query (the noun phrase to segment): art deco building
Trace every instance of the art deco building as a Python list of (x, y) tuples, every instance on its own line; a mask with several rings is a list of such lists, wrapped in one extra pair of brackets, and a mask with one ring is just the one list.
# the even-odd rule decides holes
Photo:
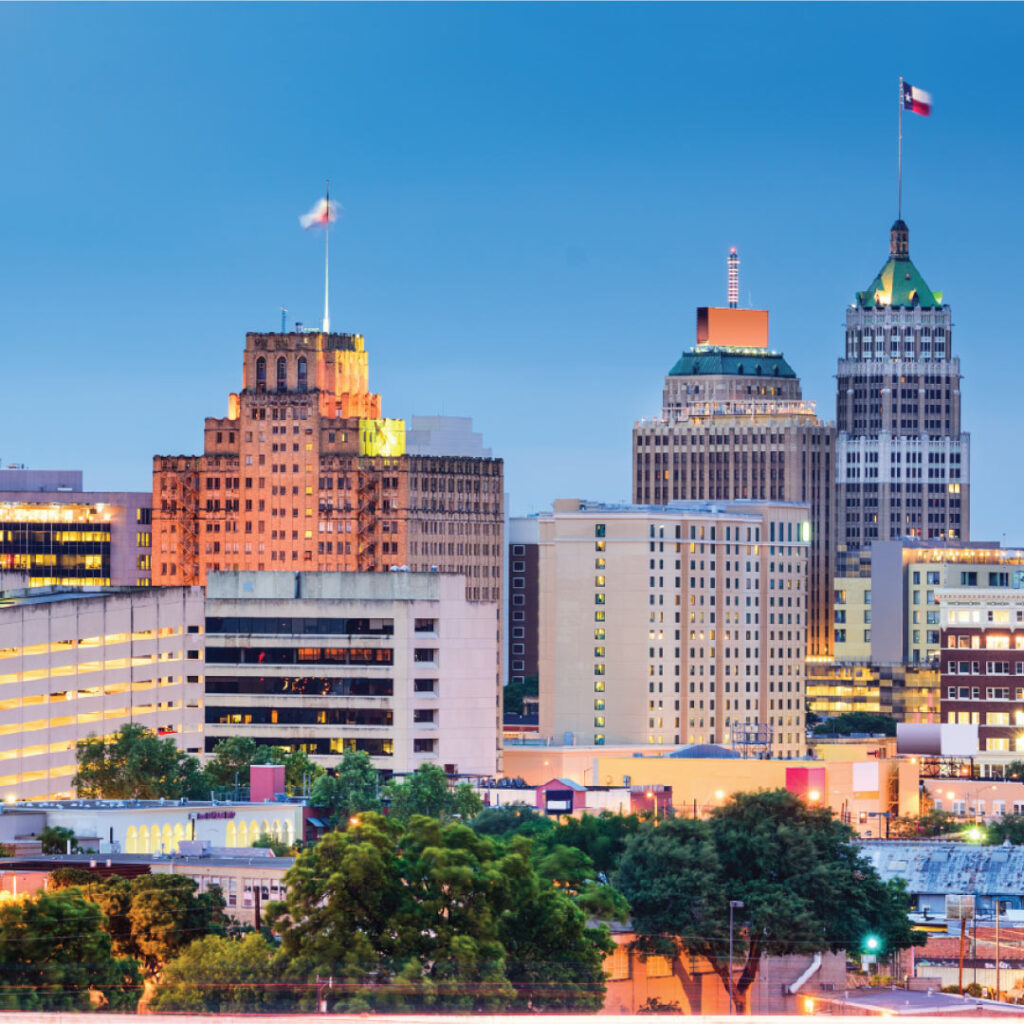
[(230, 396), (228, 417), (206, 419), (203, 456), (157, 456), (154, 460), (154, 584), (203, 584), (208, 570), (380, 571), (399, 566), (464, 574), (468, 599), (500, 601), (503, 521), (502, 461), (494, 458), (406, 454), (404, 421), (381, 418), (380, 396), (368, 390), (368, 355), (361, 335), (304, 333), (246, 335), (241, 393)]
[(556, 501), (552, 512), (538, 516), (540, 564), (539, 635), (540, 735), (557, 744), (674, 746), (683, 743), (737, 743), (743, 753), (790, 757), (804, 755), (804, 666), (807, 631), (807, 569), (810, 527), (806, 505), (760, 501), (681, 502), (663, 506), (613, 505), (568, 499)]
[(732, 308), (698, 308), (696, 347), (684, 352), (665, 378), (661, 416), (637, 422), (633, 432), (633, 501), (640, 504), (660, 504), (681, 500), (727, 501), (737, 499), (807, 503), (810, 507), (811, 537), (809, 573), (808, 653), (821, 656), (830, 653), (834, 531), (834, 428), (816, 417), (814, 403), (803, 400), (799, 378), (782, 355), (768, 348), (768, 311)]
[(875, 541), (909, 537), (958, 543), (969, 540), (970, 436), (961, 430), (959, 359), (953, 355), (951, 309), (942, 302), (942, 293), (930, 289), (909, 257), (909, 236), (906, 224), (898, 219), (890, 231), (890, 257), (873, 281), (847, 310), (845, 356), (838, 361), (836, 469), (840, 576), (851, 575), (851, 567), (844, 564)]

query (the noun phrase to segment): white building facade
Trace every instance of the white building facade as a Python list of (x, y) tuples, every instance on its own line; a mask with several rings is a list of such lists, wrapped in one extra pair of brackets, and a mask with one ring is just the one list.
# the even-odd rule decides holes
[(491, 776), (495, 771), (498, 740), (495, 707), (494, 675), (498, 657), (495, 602), (467, 601), (464, 577), (446, 574), (394, 571), (386, 573), (211, 572), (207, 582), (205, 747), (209, 753), (224, 736), (246, 735), (261, 745), (304, 750), (320, 764), (335, 766), (346, 750), (364, 750), (378, 769), (395, 774), (413, 771), (423, 762), (435, 763), (451, 773)]

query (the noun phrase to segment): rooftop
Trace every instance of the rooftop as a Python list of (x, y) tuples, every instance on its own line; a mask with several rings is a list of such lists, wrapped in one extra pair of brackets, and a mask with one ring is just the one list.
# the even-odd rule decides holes
[(953, 894), (974, 893), (985, 896), (1019, 894), (1024, 893), (1024, 846), (978, 846), (940, 841), (861, 841), (862, 851), (884, 881), (900, 878), (906, 881), (908, 891), (913, 894)]
[(796, 373), (780, 353), (770, 351), (766, 349), (747, 347), (699, 346), (694, 349), (684, 352), (669, 372), (669, 376), (719, 376), (724, 375), (796, 379)]
[(940, 308), (942, 304), (942, 293), (930, 289), (909, 257), (909, 231), (903, 220), (897, 220), (890, 230), (890, 257), (866, 290), (857, 293), (858, 304), (864, 309), (889, 307), (906, 308)]

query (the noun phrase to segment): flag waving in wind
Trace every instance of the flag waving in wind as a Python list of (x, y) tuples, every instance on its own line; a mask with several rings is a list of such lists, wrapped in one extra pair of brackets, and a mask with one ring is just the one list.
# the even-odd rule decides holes
[(904, 82), (903, 87), (903, 109), (908, 110), (923, 116), (930, 116), (932, 104), (932, 98), (931, 94)]
[(327, 198), (321, 198), (308, 213), (299, 217), (301, 225), (304, 229), (323, 227), (337, 220), (337, 204)]

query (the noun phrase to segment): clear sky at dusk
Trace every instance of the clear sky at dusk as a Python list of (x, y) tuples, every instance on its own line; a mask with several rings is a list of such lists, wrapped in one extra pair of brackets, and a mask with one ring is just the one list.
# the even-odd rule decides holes
[(836, 360), (843, 348), (843, 309), (884, 264), (896, 208), (897, 76), (934, 94), (932, 118), (905, 116), (904, 212), (917, 268), (954, 308), (954, 346), (965, 373), (963, 419), (972, 436), (972, 535), (1024, 543), (1020, 431), (1024, 134), (1020, 132), (1022, 7), (1014, 4), (786, 4), (782, 5), (0, 5), (0, 268), (4, 373), (0, 459), (41, 468), (81, 467), (92, 489), (149, 489), (152, 455), (200, 452), (204, 415), (225, 415), (228, 392), (239, 388), (245, 331), (279, 329), (281, 304), (310, 327), (320, 322), (322, 242), (297, 224), (329, 178), (345, 213), (332, 235), (332, 327), (364, 334), (385, 416), (469, 415), (505, 466), (512, 513), (539, 510), (557, 496), (629, 498), (631, 423), (659, 411), (663, 375), (694, 338), (694, 307), (726, 303), (726, 249), (741, 250), (741, 304), (770, 308), (773, 347), (783, 350), (825, 419), (834, 419)]

